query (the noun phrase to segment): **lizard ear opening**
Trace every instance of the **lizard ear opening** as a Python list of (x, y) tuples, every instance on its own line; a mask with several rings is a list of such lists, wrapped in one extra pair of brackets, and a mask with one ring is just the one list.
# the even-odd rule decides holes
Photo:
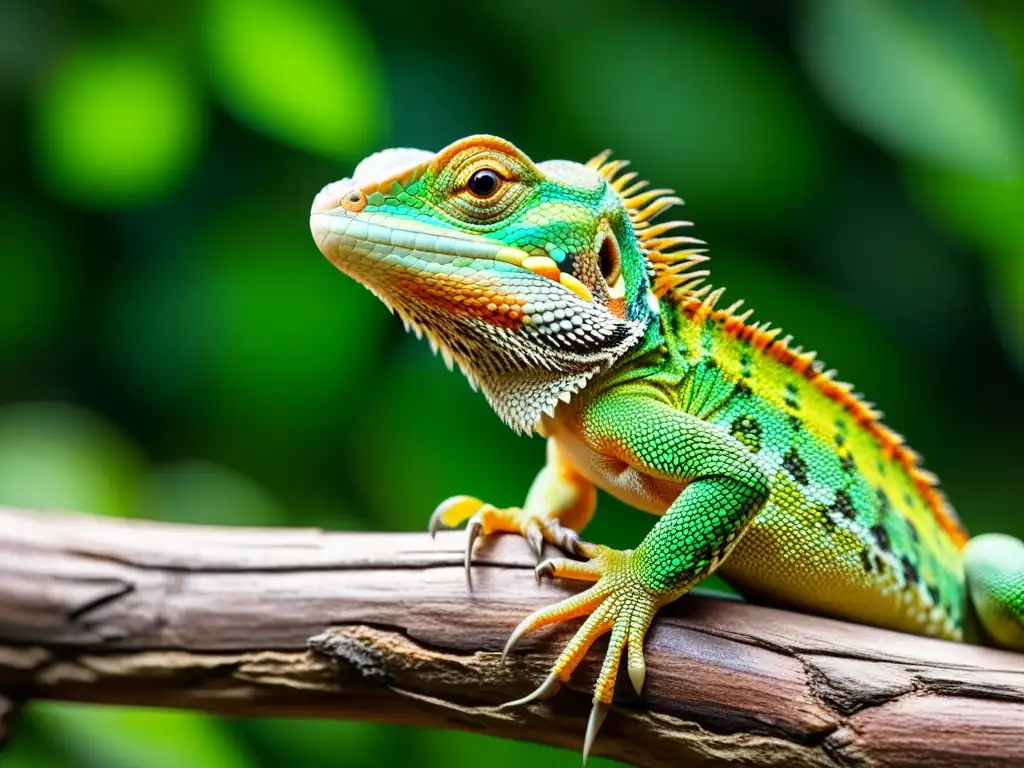
[(613, 234), (609, 232), (605, 236), (599, 248), (598, 259), (602, 276), (609, 287), (614, 287), (621, 277), (622, 265), (620, 248)]

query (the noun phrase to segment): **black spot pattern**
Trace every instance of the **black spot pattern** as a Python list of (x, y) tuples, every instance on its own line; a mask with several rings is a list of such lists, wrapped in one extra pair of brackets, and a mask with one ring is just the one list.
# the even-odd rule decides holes
[(760, 452), (762, 445), (762, 429), (759, 423), (754, 419), (748, 416), (740, 416), (733, 421), (729, 428), (730, 433), (754, 453)]
[(905, 520), (908, 530), (910, 537), (915, 543), (919, 542), (919, 534), (915, 526), (909, 519)]
[(843, 471), (849, 475), (855, 475), (857, 472), (856, 464), (851, 453), (840, 457), (840, 464)]
[(831, 507), (832, 511), (841, 515), (847, 519), (852, 520), (856, 517), (856, 512), (849, 494), (846, 490), (841, 490), (836, 493), (835, 499)]
[(748, 397), (752, 392), (751, 387), (744, 382), (737, 382), (734, 388), (734, 396), (744, 397)]
[(904, 555), (901, 559), (901, 563), (905, 580), (908, 585), (917, 583), (919, 578), (917, 566)]
[(796, 482), (802, 485), (807, 485), (809, 481), (807, 464), (800, 458), (795, 448), (791, 448), (783, 459), (782, 466), (793, 478)]
[(873, 573), (875, 566), (873, 559), (869, 550), (865, 548), (860, 550), (860, 554), (863, 570), (867, 573)]
[(878, 510), (880, 518), (888, 515), (890, 511), (891, 505), (890, 499), (883, 490), (879, 488), (876, 491)]
[(891, 542), (888, 533), (883, 524), (877, 524), (870, 529), (871, 533), (875, 538), (879, 548), (883, 551), (889, 551), (891, 547)]
[(798, 390), (796, 385), (791, 382), (785, 384), (785, 390), (784, 401), (786, 406), (794, 410), (798, 409), (800, 405), (798, 398)]

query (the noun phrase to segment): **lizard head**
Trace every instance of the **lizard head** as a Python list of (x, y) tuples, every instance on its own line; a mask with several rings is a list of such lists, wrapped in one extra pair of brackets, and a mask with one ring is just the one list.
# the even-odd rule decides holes
[(310, 225), (316, 245), (335, 266), (368, 288), (419, 335), (424, 335), (449, 364), (457, 363), (474, 386), (478, 383), (499, 416), (517, 430), (531, 431), (543, 413), (551, 414), (560, 399), (565, 401), (635, 347), (656, 315), (657, 305), (651, 291), (654, 272), (637, 230), (644, 225), (635, 213), (644, 202), (669, 200), (661, 190), (634, 196), (633, 214), (620, 181), (604, 155), (585, 165), (566, 161), (534, 162), (509, 142), (482, 134), (462, 139), (436, 153), (410, 149), (382, 150), (359, 163), (351, 178), (328, 184), (313, 200)]

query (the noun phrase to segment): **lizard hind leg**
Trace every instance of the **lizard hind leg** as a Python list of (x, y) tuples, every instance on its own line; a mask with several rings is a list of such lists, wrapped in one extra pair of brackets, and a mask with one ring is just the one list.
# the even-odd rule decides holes
[(429, 532), (433, 536), (439, 528), (454, 528), (467, 523), (467, 542), (465, 556), (467, 585), (472, 589), (471, 564), (473, 547), (478, 536), (499, 532), (517, 533), (525, 537), (540, 561), (546, 541), (574, 554), (586, 556), (586, 548), (579, 536), (579, 531), (589, 522), (596, 506), (596, 490), (562, 454), (553, 440), (548, 440), (547, 461), (532, 484), (523, 507), (499, 508), (471, 496), (455, 496), (445, 500), (436, 508), (430, 519)]
[(982, 626), (996, 644), (1011, 649), (1024, 651), (1024, 542), (1011, 536), (1003, 534), (987, 534), (971, 539), (964, 553), (964, 561), (970, 597)]

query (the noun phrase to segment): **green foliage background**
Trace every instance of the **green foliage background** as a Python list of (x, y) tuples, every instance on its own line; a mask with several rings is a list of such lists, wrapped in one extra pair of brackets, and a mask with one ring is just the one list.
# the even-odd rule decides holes
[[(498, 132), (537, 158), (585, 159), (608, 145), (654, 182), (679, 189), (711, 250), (714, 276), (856, 383), (925, 456), (972, 529), (1023, 532), (1020, 466), (1024, 437), (1024, 8), (1014, 0), (819, 0), (812, 2), (629, 3), (615, 0), (524, 0), (514, 3), (288, 0), (7, 0), (0, 13), (0, 503), (222, 524), (315, 525), (335, 529), (420, 530), (437, 500), (462, 491), (505, 505), (519, 502), (543, 455), (541, 442), (513, 437), (457, 375), (450, 374), (365, 291), (335, 272), (310, 242), (306, 216), (314, 192), (373, 150), (396, 144), (434, 149), (471, 132)], [(472, 735), (334, 722), (218, 719), (197, 714), (36, 704), (20, 720), (3, 768), (359, 766), (370, 765), (578, 765), (578, 755)], [(589, 536), (618, 546), (634, 545), (651, 521), (606, 499)]]

